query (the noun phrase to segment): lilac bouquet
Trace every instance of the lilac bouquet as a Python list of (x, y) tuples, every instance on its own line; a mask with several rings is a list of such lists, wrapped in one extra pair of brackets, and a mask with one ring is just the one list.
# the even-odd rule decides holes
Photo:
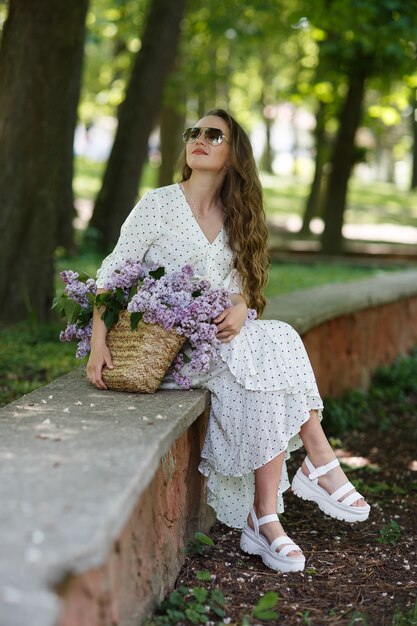
[(199, 280), (194, 277), (194, 271), (192, 266), (186, 264), (180, 271), (162, 275), (158, 280), (151, 276), (144, 279), (141, 288), (128, 305), (127, 309), (135, 316), (147, 323), (157, 323), (167, 330), (174, 329), (187, 338), (191, 349), (190, 358), (183, 351), (178, 354), (171, 367), (170, 372), (177, 384), (188, 389), (191, 384), (191, 379), (180, 372), (185, 362), (189, 362), (190, 368), (196, 372), (203, 372), (209, 369), (211, 359), (215, 356), (217, 346), (220, 341), (216, 338), (217, 328), (213, 321), (224, 309), (231, 306), (229, 294), (225, 289), (210, 289), (210, 284), (205, 279)]
[[(229, 294), (225, 289), (211, 289), (207, 280), (196, 278), (192, 265), (185, 265), (180, 271), (166, 274), (164, 268), (147, 269), (141, 262), (127, 260), (121, 268), (115, 271), (105, 286), (106, 292), (96, 295), (96, 285), (94, 279), (87, 277), (81, 278), (76, 272), (65, 271), (60, 274), (66, 286), (63, 294), (55, 301), (54, 306), (60, 308), (61, 316), (67, 318), (67, 328), (60, 333), (60, 341), (78, 340), (76, 355), (80, 359), (89, 352), (92, 329), (92, 318), (94, 306), (106, 306), (102, 318), (109, 330), (118, 320), (120, 311), (127, 309), (130, 313), (131, 327), (133, 331), (141, 319), (146, 323), (159, 324), (166, 330), (174, 330), (188, 339), (190, 356), (183, 351), (178, 354), (171, 367), (170, 372), (178, 385), (189, 389), (192, 380), (181, 372), (185, 363), (189, 363), (191, 370), (197, 372), (204, 372), (208, 370), (219, 343), (216, 324), (212, 321), (225, 309), (231, 306)], [(253, 319), (257, 315), (250, 309), (247, 319)]]

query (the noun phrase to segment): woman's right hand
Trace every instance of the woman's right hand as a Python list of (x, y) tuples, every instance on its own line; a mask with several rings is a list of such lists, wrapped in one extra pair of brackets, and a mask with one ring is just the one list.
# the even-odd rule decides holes
[(102, 378), (102, 371), (104, 366), (106, 366), (110, 369), (114, 369), (111, 353), (106, 343), (95, 346), (97, 347), (92, 346), (90, 356), (87, 365), (87, 379), (99, 389), (108, 389)]

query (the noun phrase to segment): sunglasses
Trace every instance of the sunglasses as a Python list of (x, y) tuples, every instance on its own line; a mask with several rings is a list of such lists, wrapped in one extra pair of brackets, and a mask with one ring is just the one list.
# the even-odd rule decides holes
[(212, 145), (219, 145), (225, 140), (230, 143), (229, 139), (224, 135), (221, 129), (209, 127), (194, 127), (192, 128), (188, 128), (184, 131), (183, 135), (183, 139), (184, 143), (192, 143), (196, 141), (200, 136), (203, 130), (204, 132), (204, 137), (207, 142)]

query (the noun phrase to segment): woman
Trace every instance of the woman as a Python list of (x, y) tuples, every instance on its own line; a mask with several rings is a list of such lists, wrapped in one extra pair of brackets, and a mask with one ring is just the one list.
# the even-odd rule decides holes
[[(225, 111), (217, 109), (209, 112), (184, 134), (182, 182), (148, 192), (134, 208), (122, 227), (119, 240), (114, 250), (104, 261), (98, 273), (97, 284), (100, 288), (124, 259), (133, 258), (162, 265), (169, 271), (178, 270), (188, 262), (215, 287), (224, 286), (231, 294), (232, 305), (216, 318), (220, 344), (218, 357), (206, 375), (187, 372), (193, 379), (193, 386), (209, 388), (212, 395), (212, 406), (199, 470), (207, 477), (209, 503), (216, 511), (218, 519), (232, 527), (243, 528), (240, 545), (245, 552), (259, 555), (268, 567), (282, 571), (301, 571), (304, 567), (305, 559), (300, 548), (286, 535), (276, 513), (283, 511), (282, 494), (289, 486), (285, 463), (286, 456), (304, 443), (308, 455), (295, 477), (292, 486), (294, 493), (304, 499), (315, 501), (322, 510), (333, 517), (350, 522), (367, 520), (370, 507), (347, 480), (321, 428), (322, 403), (306, 352), (299, 336), (289, 325), (278, 321), (247, 321), (248, 307), (253, 307), (260, 316), (266, 303), (262, 293), (267, 277), (267, 231), (260, 184), (249, 139), (237, 122)], [(102, 377), (102, 366), (112, 367), (111, 355), (106, 344), (106, 329), (96, 310), (93, 325), (92, 347), (87, 369), (88, 379), (99, 388), (106, 389)], [(174, 380), (166, 375), (161, 387), (176, 388)]]

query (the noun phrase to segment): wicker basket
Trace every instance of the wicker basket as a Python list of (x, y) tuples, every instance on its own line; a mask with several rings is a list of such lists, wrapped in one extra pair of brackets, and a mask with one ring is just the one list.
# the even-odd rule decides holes
[(110, 329), (107, 335), (107, 342), (112, 355), (114, 369), (104, 368), (103, 373), (103, 379), (109, 389), (121, 391), (148, 393), (154, 393), (161, 382), (166, 372), (185, 341), (185, 337), (178, 334), (175, 330), (167, 331), (157, 324), (150, 324), (140, 321), (136, 329), (132, 331), (130, 325), (130, 313), (123, 310), (120, 314), (118, 323)]

